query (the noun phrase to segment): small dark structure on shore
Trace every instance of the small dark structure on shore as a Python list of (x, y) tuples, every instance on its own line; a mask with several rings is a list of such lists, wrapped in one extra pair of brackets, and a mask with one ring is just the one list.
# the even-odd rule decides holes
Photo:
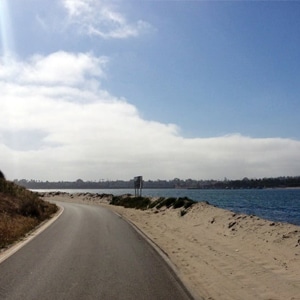
[(135, 197), (140, 196), (142, 196), (143, 181), (143, 177), (141, 176), (138, 176), (134, 177), (134, 183), (135, 193)]

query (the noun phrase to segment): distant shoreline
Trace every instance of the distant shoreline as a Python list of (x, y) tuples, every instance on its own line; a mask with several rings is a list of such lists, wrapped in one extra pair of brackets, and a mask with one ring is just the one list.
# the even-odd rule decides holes
[[(289, 190), (296, 190), (300, 189), (300, 187), (283, 187), (263, 188), (237, 188), (233, 189), (219, 188), (220, 189), (214, 188), (172, 188), (164, 187), (166, 188), (161, 187), (163, 188), (144, 188), (144, 190), (161, 190), (159, 189), (166, 190), (277, 190), (275, 189), (282, 190), (286, 189)], [(134, 188), (129, 188), (131, 187), (125, 188), (119, 187), (113, 188), (115, 187), (109, 188), (58, 188), (52, 187), (54, 188), (28, 188), (33, 191), (46, 190), (53, 191), (58, 190), (133, 190), (134, 192)]]
[[(219, 180), (198, 180), (188, 179), (184, 180), (177, 178), (170, 180), (143, 180), (143, 189), (201, 189), (205, 190), (210, 189), (256, 189), (279, 188), (300, 188), (300, 176), (296, 177), (283, 177), (273, 178), (251, 179), (245, 178), (241, 180), (230, 180), (224, 179), (223, 181)], [(15, 180), (14, 182), (29, 189), (129, 189), (134, 188), (134, 180), (115, 180), (85, 181), (81, 179), (74, 181), (61, 181), (55, 182), (21, 179), (23, 180)]]

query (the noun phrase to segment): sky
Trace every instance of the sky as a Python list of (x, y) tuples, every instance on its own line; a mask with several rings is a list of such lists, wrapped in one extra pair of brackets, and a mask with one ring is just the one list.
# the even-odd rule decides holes
[(0, 168), (8, 179), (27, 179), (56, 181), (67, 180), (128, 180), (140, 174), (147, 180), (168, 179), (229, 179), (256, 178), (300, 175), (300, 1), (226, 1), (116, 0), (0, 0)]

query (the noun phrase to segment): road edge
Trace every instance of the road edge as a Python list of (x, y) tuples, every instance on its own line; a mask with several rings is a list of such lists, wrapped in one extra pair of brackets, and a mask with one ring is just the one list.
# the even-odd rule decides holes
[(6, 249), (4, 251), (0, 252), (0, 264), (4, 262), (7, 259), (18, 251), (32, 240), (41, 233), (54, 223), (61, 215), (65, 209), (61, 206), (57, 205), (59, 208), (58, 212), (55, 213), (54, 216), (40, 224), (26, 235), (22, 239), (22, 240), (15, 243), (11, 245)]
[(109, 210), (121, 218), (126, 222), (131, 225), (132, 228), (150, 245), (162, 258), (166, 263), (170, 270), (173, 274), (178, 283), (179, 283), (189, 296), (191, 300), (204, 300), (203, 298), (199, 298), (199, 297), (192, 289), (187, 287), (187, 286), (181, 278), (180, 273), (178, 269), (171, 260), (166, 252), (156, 243), (142, 230), (140, 228), (127, 218), (119, 213), (113, 210), (108, 208)]

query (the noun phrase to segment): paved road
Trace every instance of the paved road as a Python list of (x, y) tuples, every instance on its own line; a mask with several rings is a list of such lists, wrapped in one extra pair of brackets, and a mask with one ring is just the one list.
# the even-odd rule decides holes
[(66, 203), (60, 203), (64, 208), (64, 212), (61, 217), (46, 230), (34, 239), (15, 254), (0, 264), (0, 299), (20, 300), (47, 299), (55, 300), (66, 299), (131, 299), (168, 299), (192, 299), (163, 260), (135, 230), (121, 218), (104, 208), (100, 207)]

